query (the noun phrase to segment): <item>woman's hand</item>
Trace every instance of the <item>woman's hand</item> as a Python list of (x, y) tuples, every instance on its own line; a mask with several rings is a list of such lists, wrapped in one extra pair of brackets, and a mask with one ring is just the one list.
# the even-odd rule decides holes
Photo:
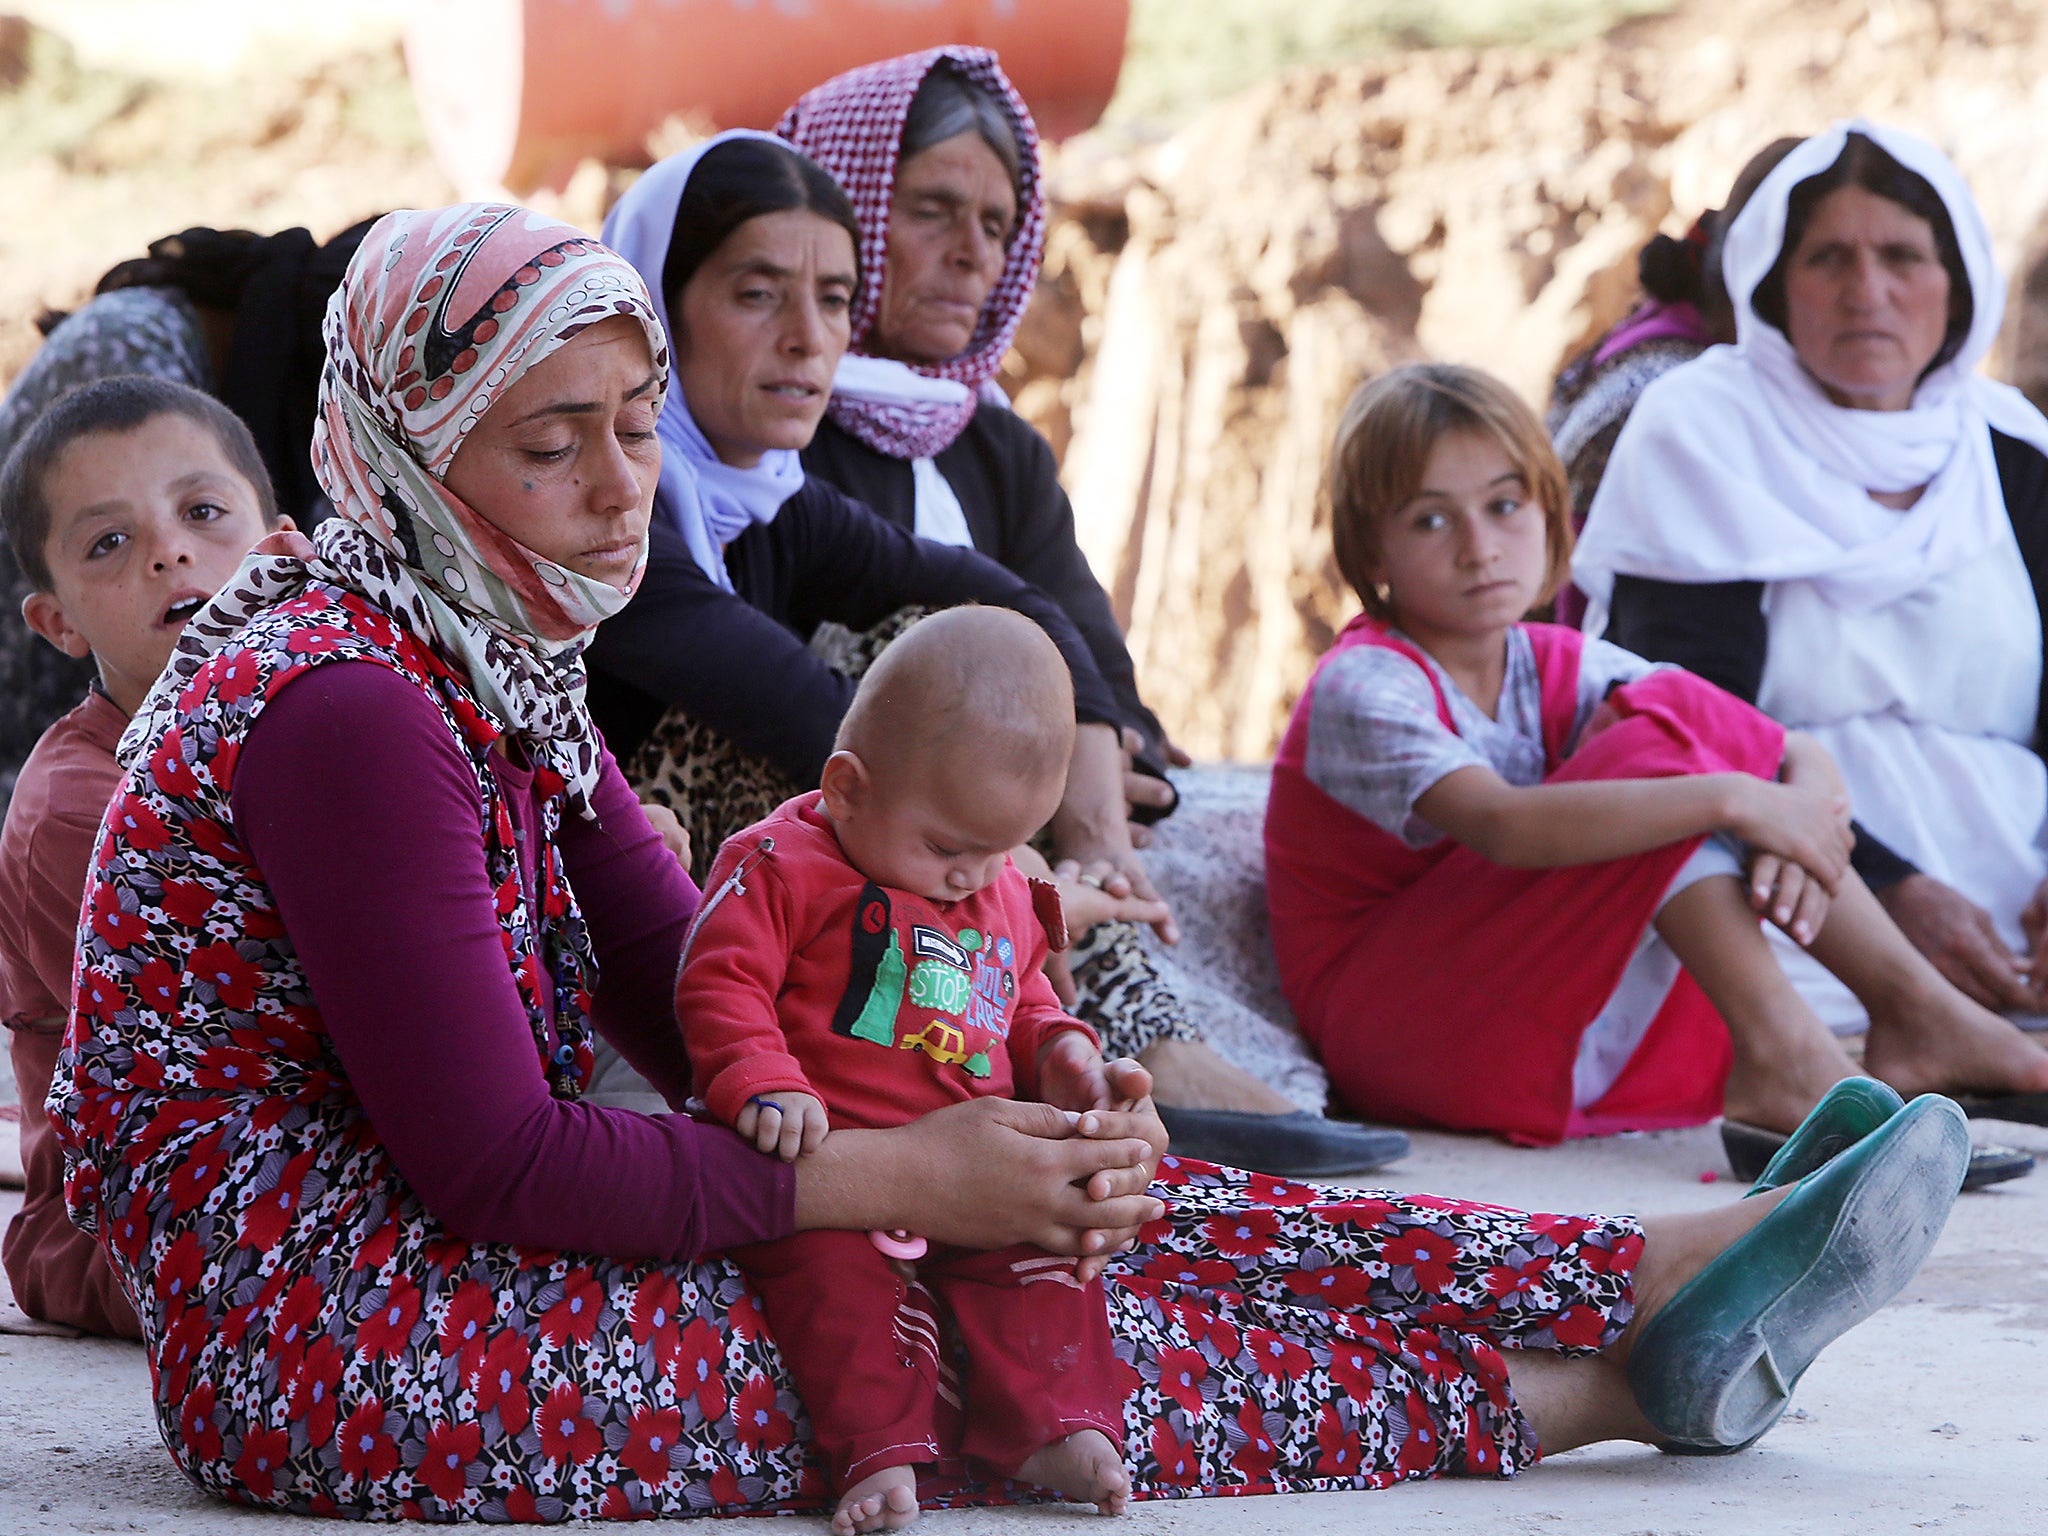
[[(1958, 891), (1933, 877), (1917, 872), (1877, 893), (1880, 903), (1911, 944), (1966, 996), (1994, 1011), (2027, 1011), (2043, 1005), (2036, 998), (2042, 977), (2037, 967), (2030, 978), (2027, 965), (2008, 951), (1990, 914)], [(2044, 901), (2039, 891), (2026, 909), (2033, 914)], [(2035, 937), (2024, 913), (2021, 924), (2032, 942)]]
[[(1158, 1118), (1147, 1111), (1094, 1111), (1079, 1116), (1044, 1104), (985, 1097), (945, 1107), (892, 1130), (841, 1129), (828, 1137), (817, 1153), (796, 1163), (796, 1224), (801, 1229), (910, 1230), (938, 1242), (986, 1250), (1026, 1242), (1065, 1255), (1106, 1256), (1130, 1242), (1143, 1224), (1164, 1215), (1163, 1203), (1145, 1193), (1158, 1152), (1151, 1135)], [(1112, 1063), (1112, 1089), (1133, 1080)]]
[[(1140, 1062), (1126, 1056), (1103, 1064), (1113, 1102), (1112, 1110), (1084, 1113), (1076, 1126), (1083, 1136), (1119, 1139), (1134, 1135), (1144, 1137), (1152, 1150), (1142, 1169), (1148, 1183), (1169, 1146), (1168, 1134), (1157, 1113), (1152, 1094), (1152, 1076)], [(1099, 1276), (1113, 1254), (1129, 1246), (1131, 1239), (1126, 1238), (1099, 1252), (1083, 1258), (1077, 1268), (1077, 1277), (1085, 1283)], [(1099, 1185), (1104, 1199), (1114, 1194), (1108, 1175), (1098, 1175), (1090, 1184), (1091, 1195)]]
[(2030, 957), (2026, 964), (2026, 978), (2032, 994), (2031, 1009), (2035, 1011), (2048, 1011), (2048, 881), (2043, 881), (2021, 912), (2020, 921)]
[(1165, 914), (1151, 922), (1163, 943), (1177, 943), (1180, 933), (1170, 911), (1160, 899), (1131, 844), (1126, 804), (1122, 791), (1122, 750), (1115, 728), (1100, 723), (1079, 726), (1069, 772), (1066, 796), (1052, 820), (1051, 831), (1055, 866), (1070, 861), (1077, 867), (1080, 878), (1098, 880), (1107, 891), (1119, 875), (1124, 883), (1117, 893), (1161, 904)]
[[(1129, 837), (1134, 847), (1143, 848), (1150, 845), (1152, 828), (1137, 821), (1135, 813), (1139, 807), (1157, 809), (1164, 813), (1178, 804), (1178, 791), (1167, 779), (1138, 769), (1135, 762), (1145, 749), (1144, 737), (1136, 729), (1126, 726), (1120, 732), (1120, 743), (1123, 756), (1123, 781)], [(1171, 766), (1191, 766), (1191, 757), (1162, 736), (1161, 752)]]
[[(1078, 937), (1102, 922), (1121, 921), (1148, 924), (1170, 917), (1170, 908), (1162, 901), (1132, 895), (1128, 878), (1119, 873), (1084, 880), (1077, 862), (1065, 859), (1056, 870), (1032, 847), (1022, 845), (1012, 850), (1012, 860), (1026, 876), (1051, 882), (1057, 887), (1069, 936)], [(1050, 951), (1043, 968), (1063, 1008), (1073, 1009), (1079, 994), (1064, 952)]]
[(641, 801), (641, 809), (650, 826), (661, 839), (665, 848), (678, 862), (686, 874), (691, 870), (691, 842), (688, 831), (681, 823), (672, 809), (657, 802)]

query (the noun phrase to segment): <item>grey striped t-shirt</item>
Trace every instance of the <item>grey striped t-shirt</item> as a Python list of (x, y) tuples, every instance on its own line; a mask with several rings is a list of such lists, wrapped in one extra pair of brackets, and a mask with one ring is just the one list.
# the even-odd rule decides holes
[[(1377, 645), (1357, 645), (1328, 662), (1314, 682), (1305, 763), (1310, 781), (1339, 802), (1415, 849), (1440, 841), (1442, 832), (1414, 813), (1415, 801), (1450, 773), (1474, 765), (1489, 766), (1510, 784), (1525, 787), (1541, 783), (1545, 772), (1540, 679), (1528, 633), (1518, 627), (1508, 633), (1506, 673), (1496, 718), (1489, 718), (1418, 646), (1447, 701), (1457, 732), (1442, 725), (1429, 681), (1408, 656)], [(1609, 689), (1658, 669), (1654, 664), (1602, 640), (1587, 638), (1583, 645), (1576, 715), (1568, 741), (1572, 747)]]

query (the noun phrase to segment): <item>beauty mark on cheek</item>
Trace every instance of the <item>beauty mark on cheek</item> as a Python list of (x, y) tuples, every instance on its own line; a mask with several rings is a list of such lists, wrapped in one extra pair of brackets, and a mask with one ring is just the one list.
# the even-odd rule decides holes
[(531, 480), (522, 480), (522, 487), (525, 492), (530, 493), (535, 490), (535, 483)]

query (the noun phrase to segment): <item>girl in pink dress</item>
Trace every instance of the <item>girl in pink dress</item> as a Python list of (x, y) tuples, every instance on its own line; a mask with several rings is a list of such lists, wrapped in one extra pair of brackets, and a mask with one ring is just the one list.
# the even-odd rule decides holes
[[(1519, 620), (1558, 589), (1570, 554), (1565, 476), (1534, 414), (1501, 383), (1471, 368), (1415, 364), (1374, 380), (1352, 400), (1338, 433), (1331, 478), (1336, 561), (1365, 607), (1320, 662), (1295, 711), (1276, 761), (1267, 825), (1268, 887), (1277, 956), (1289, 999), (1344, 1097), (1368, 1117), (1491, 1132), (1539, 1145), (1575, 1135), (1699, 1123), (1723, 1112), (1770, 1131), (1788, 1132), (1853, 1063), (1784, 979), (1758, 923), (1774, 922), (1855, 988), (1886, 968), (1918, 961), (1851, 870), (1847, 795), (1826, 751), (1702, 680), (1561, 627)], [(1929, 1007), (1870, 1045), (1894, 1086), (1908, 1092), (1959, 1086), (1970, 1069), (1963, 1044), (1975, 1007), (1920, 964)]]

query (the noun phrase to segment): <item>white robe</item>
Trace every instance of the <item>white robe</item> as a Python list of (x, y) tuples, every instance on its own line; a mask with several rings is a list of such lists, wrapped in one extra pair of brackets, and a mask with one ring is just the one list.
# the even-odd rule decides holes
[[(1841, 610), (1805, 581), (1773, 582), (1764, 592), (1769, 647), (1757, 702), (1772, 717), (1819, 739), (1841, 768), (1859, 822), (1896, 852), (1990, 912), (2006, 945), (2024, 953), (2019, 914), (2048, 873), (2043, 831), (2048, 819), (2048, 767), (2034, 750), (2043, 655), (2042, 623), (2029, 577), (2009, 527), (1975, 558), (1888, 605), (1865, 611)], [(1864, 1011), (1841, 984), (1774, 930), (1790, 977), (1831, 1026), (1846, 1033), (1864, 1028)], [(1874, 518), (1898, 515), (1871, 502)]]

